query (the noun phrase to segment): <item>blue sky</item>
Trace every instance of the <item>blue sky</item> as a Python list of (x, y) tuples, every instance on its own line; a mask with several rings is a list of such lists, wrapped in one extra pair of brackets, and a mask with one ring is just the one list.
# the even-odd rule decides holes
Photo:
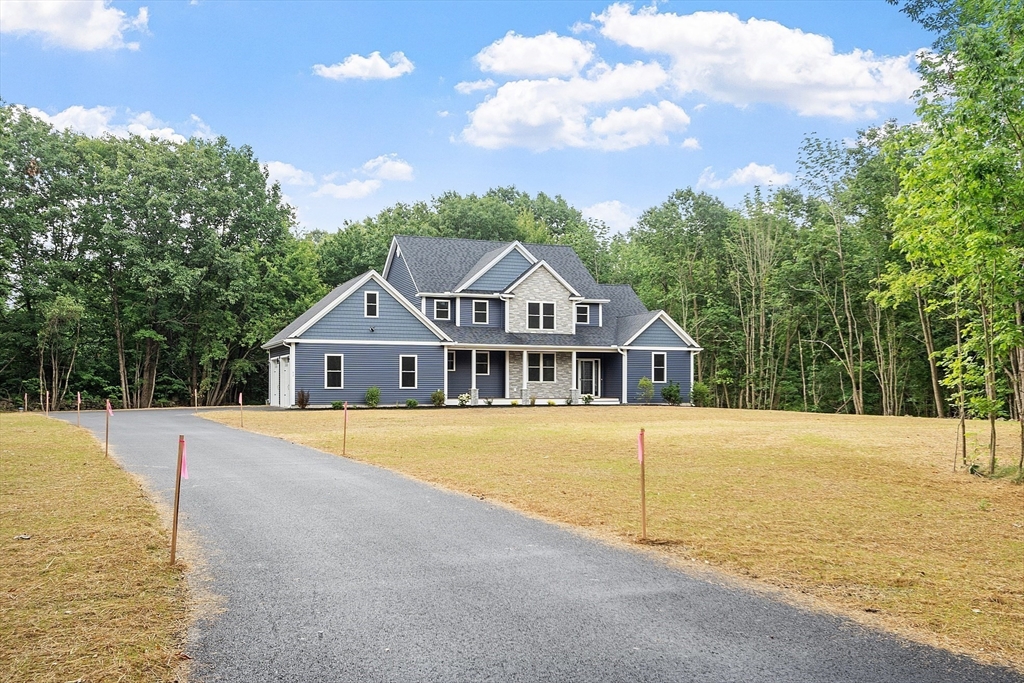
[(755, 185), (782, 184), (793, 178), (800, 141), (808, 133), (841, 139), (890, 118), (913, 119), (914, 53), (933, 39), (886, 2), (663, 2), (655, 6), (591, 2), (544, 3), (130, 2), (19, 3), (0, 2), (0, 98), (24, 106), (56, 124), (93, 134), (224, 135), (235, 145), (249, 144), (278, 180), (304, 227), (331, 230), (399, 201), (426, 200), (447, 190), (479, 193), (500, 184), (562, 197), (617, 230), (680, 187), (698, 186), (736, 205)]

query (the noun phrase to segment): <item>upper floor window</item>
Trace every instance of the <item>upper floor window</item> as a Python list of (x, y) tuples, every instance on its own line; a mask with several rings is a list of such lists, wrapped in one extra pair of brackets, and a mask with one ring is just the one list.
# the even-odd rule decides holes
[(450, 320), (450, 301), (445, 299), (434, 299), (434, 318), (440, 320)]
[(585, 304), (576, 306), (576, 324), (589, 325), (590, 323), (590, 306)]
[(473, 324), (488, 324), (488, 300), (473, 300)]
[(652, 372), (653, 382), (658, 383), (662, 383), (666, 382), (666, 358), (667, 354), (663, 352), (656, 352), (652, 354)]
[(340, 354), (325, 354), (325, 388), (343, 388), (343, 375), (344, 357)]
[(555, 330), (555, 304), (552, 302), (528, 302), (528, 329), (532, 329)]
[(376, 291), (366, 291), (364, 294), (364, 316), (370, 318), (378, 318), (379, 300), (379, 293)]

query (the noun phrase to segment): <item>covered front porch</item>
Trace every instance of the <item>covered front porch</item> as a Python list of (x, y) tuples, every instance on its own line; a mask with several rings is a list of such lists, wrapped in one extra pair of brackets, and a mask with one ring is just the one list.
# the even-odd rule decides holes
[(468, 395), (470, 404), (510, 405), (513, 400), (521, 404), (554, 402), (581, 404), (584, 396), (590, 396), (593, 404), (618, 404), (622, 397), (622, 355), (616, 351), (566, 350), (553, 348), (501, 349), (475, 348), (448, 348), (445, 395), (447, 405), (457, 405), (459, 395)]

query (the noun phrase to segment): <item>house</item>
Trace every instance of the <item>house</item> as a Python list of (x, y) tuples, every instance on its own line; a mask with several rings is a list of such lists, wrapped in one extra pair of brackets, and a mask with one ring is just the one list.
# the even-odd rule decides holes
[(679, 383), (683, 402), (689, 402), (694, 355), (702, 349), (664, 310), (648, 311), (630, 286), (598, 284), (573, 249), (567, 246), (408, 236), (395, 236), (382, 274), (372, 270), (340, 285), (262, 346), (269, 352), (271, 405), (294, 406), (298, 390), (308, 391), (310, 405), (328, 405), (337, 400), (361, 404), (370, 385), (380, 387), (381, 405), (403, 404), (410, 398), (426, 405), (435, 389), (443, 391), (450, 406), (460, 394), (469, 394), (474, 405), (487, 399), (496, 404), (530, 400), (580, 403), (588, 394), (595, 403), (637, 403), (641, 377), (654, 381), (654, 402), (662, 402), (661, 389), (671, 382)]

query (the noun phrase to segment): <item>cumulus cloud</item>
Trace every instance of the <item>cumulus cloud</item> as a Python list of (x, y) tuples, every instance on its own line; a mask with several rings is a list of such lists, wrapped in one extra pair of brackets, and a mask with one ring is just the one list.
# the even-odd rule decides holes
[[(89, 136), (97, 137), (109, 134), (118, 137), (137, 135), (148, 139), (152, 137), (177, 143), (186, 142), (186, 136), (178, 132), (148, 111), (136, 114), (127, 111), (128, 120), (119, 123), (114, 121), (117, 116), (117, 108), (101, 106), (87, 108), (80, 105), (75, 105), (53, 115), (35, 108), (26, 109), (30, 114), (47, 122), (58, 129), (64, 130), (71, 129)], [(209, 127), (193, 114), (192, 121), (199, 135), (210, 133)]]
[(719, 179), (710, 166), (705, 168), (698, 179), (697, 188), (717, 189), (722, 187), (739, 186), (769, 185), (778, 186), (787, 184), (793, 180), (793, 174), (786, 172), (779, 172), (774, 165), (762, 165), (752, 162), (746, 166), (736, 170), (726, 179)]
[(603, 222), (614, 231), (622, 232), (633, 226), (636, 221), (636, 215), (632, 208), (617, 200), (611, 200), (592, 205), (581, 210), (581, 212), (585, 218)]
[(493, 149), (521, 145), (536, 151), (566, 147), (586, 147), (617, 150), (654, 142), (665, 142), (665, 131), (683, 129), (690, 119), (680, 107), (665, 101), (635, 109), (627, 107), (595, 115), (592, 110), (613, 103), (651, 94), (668, 80), (668, 76), (658, 63), (637, 63), (612, 66), (600, 64), (585, 75), (567, 79), (521, 80), (506, 83), (493, 95), (477, 106), (469, 115), (469, 125), (462, 131), (462, 138), (473, 145)]
[(377, 179), (371, 179), (367, 180), (352, 180), (344, 184), (326, 183), (322, 185), (317, 191), (313, 193), (313, 196), (330, 196), (339, 199), (356, 199), (363, 198), (377, 191), (383, 184), (381, 180)]
[(682, 142), (681, 147), (685, 149), (694, 150), (698, 150), (702, 149), (700, 143), (698, 139), (694, 137), (688, 137)]
[(477, 91), (485, 90), (489, 90), (495, 87), (495, 82), (490, 79), (482, 80), (461, 82), (455, 85), (455, 90), (461, 94), (470, 94)]
[(754, 19), (742, 21), (733, 13), (707, 11), (684, 15), (658, 12), (655, 5), (635, 11), (630, 4), (615, 3), (591, 19), (600, 25), (600, 33), (614, 42), (670, 58), (672, 81), (679, 93), (701, 92), (716, 100), (740, 106), (761, 102), (781, 105), (807, 116), (827, 116), (848, 119), (877, 116), (876, 104), (906, 102), (920, 82), (912, 64), (912, 55), (888, 57), (857, 49), (846, 53), (837, 53), (831, 38), (790, 28), (773, 21)]
[(368, 176), (382, 180), (403, 181), (413, 181), (413, 167), (407, 162), (398, 158), (396, 154), (386, 154), (367, 161), (362, 167), (362, 171)]
[(574, 76), (593, 59), (595, 48), (593, 44), (549, 32), (533, 37), (525, 37), (510, 30), (505, 36), (480, 51), (474, 58), (481, 71), (516, 77), (527, 77)]
[(401, 51), (392, 53), (385, 61), (378, 50), (365, 57), (353, 53), (342, 62), (327, 66), (320, 64), (313, 65), (313, 73), (319, 76), (335, 80), (355, 79), (370, 80), (384, 80), (396, 78), (411, 73), (414, 69), (414, 65)]
[(110, 6), (109, 0), (52, 0), (45, 2), (33, 0), (4, 0), (0, 5), (0, 33), (41, 35), (46, 43), (70, 49), (88, 51), (104, 49), (139, 49), (139, 42), (125, 42), (124, 33), (130, 31), (146, 31), (148, 22), (148, 8), (142, 6), (134, 18), (130, 18), (125, 12)]
[(313, 174), (302, 170), (288, 163), (277, 161), (271, 161), (266, 164), (270, 182), (277, 182), (283, 185), (310, 186), (315, 184), (315, 180)]

